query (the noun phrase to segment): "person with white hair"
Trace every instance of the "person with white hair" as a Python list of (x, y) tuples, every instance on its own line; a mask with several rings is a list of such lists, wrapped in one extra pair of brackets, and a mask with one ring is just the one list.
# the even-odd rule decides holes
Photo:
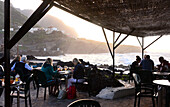
[(14, 72), (16, 73), (14, 74), (19, 74), (20, 76), (21, 81), (26, 82), (27, 79), (30, 75), (30, 71), (32, 71), (32, 68), (26, 63), (27, 59), (26, 57), (22, 57), (20, 62), (17, 62), (12, 66), (11, 71)]

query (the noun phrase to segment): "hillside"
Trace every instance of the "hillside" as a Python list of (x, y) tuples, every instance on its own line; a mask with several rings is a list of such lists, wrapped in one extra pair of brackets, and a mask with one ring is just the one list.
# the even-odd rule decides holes
[[(76, 39), (65, 35), (61, 32), (60, 31), (56, 31), (50, 34), (46, 34), (46, 32), (42, 31), (38, 31), (33, 33), (28, 32), (19, 42), (18, 44), (23, 46), (19, 46), (20, 54), (34, 55), (38, 55), (38, 56), (42, 55), (49, 56), (54, 56), (64, 54), (84, 54), (101, 53), (107, 53), (109, 52), (106, 44), (107, 43), (90, 40), (82, 39)], [(116, 50), (117, 53), (127, 53), (140, 52), (140, 47), (125, 45), (120, 45)], [(16, 45), (13, 49), (12, 47), (12, 53), (16, 54), (17, 49)], [(0, 32), (0, 35), (3, 36), (3, 32)], [(3, 38), (0, 38), (0, 40), (1, 42)], [(112, 50), (112, 44), (110, 44), (111, 48)], [(16, 32), (11, 32), (12, 34)], [(45, 52), (44, 50), (45, 47)]]
[[(35, 26), (45, 27), (46, 28), (52, 26), (57, 28), (61, 31), (62, 31), (66, 34), (71, 36), (76, 37), (78, 36), (77, 32), (73, 28), (66, 25), (59, 19), (53, 16), (46, 14)], [(24, 24), (24, 23), (33, 12), (33, 10), (21, 10), (13, 7), (11, 3), (11, 28), (18, 28), (18, 26), (20, 26)], [(0, 29), (1, 31), (4, 27), (4, 4), (1, 0), (0, 2)]]
[[(65, 35), (62, 32), (58, 31), (58, 32), (56, 31), (50, 34), (46, 34), (46, 33), (42, 31), (38, 31), (34, 33), (32, 33), (28, 32), (19, 42), (18, 44), (23, 46), (19, 46), (20, 54), (26, 54), (30, 55), (30, 54), (34, 55), (38, 55), (53, 56), (64, 54), (84, 54), (101, 53), (109, 53), (106, 43), (102, 42), (94, 41), (93, 40), (79, 39), (72, 38)], [(136, 52), (140, 52), (140, 48), (135, 46), (121, 45), (120, 47), (116, 49), (116, 52), (119, 53), (125, 53)], [(12, 50), (13, 53), (16, 53), (17, 47), (16, 49), (16, 45)], [(110, 44), (110, 45), (112, 49), (112, 44)], [(45, 47), (45, 52), (44, 50)]]
[[(61, 31), (64, 31), (64, 33), (73, 37), (78, 37), (78, 35), (74, 28), (68, 26), (61, 20), (56, 17), (46, 14), (37, 24), (38, 25), (42, 27), (48, 28), (46, 27), (52, 26), (57, 28)], [(33, 13), (33, 10), (24, 10), (16, 9), (23, 14), (28, 17)]]
[[(27, 17), (23, 15), (19, 12), (12, 6), (11, 7), (11, 27), (14, 28), (18, 28), (16, 27), (20, 26), (26, 21)], [(4, 28), (4, 4), (1, 0), (0, 3), (0, 30)]]
[[(45, 27), (52, 26), (56, 27), (61, 30), (61, 31), (55, 31), (54, 32), (50, 34), (46, 34), (46, 32), (44, 31), (37, 31), (33, 33), (28, 32), (19, 42), (18, 44), (22, 46), (19, 47), (20, 53), (20, 54), (35, 55), (52, 55), (71, 54), (82, 54), (101, 53), (105, 53), (109, 52), (106, 43), (83, 39), (77, 39), (70, 37), (70, 35), (61, 33), (64, 31), (69, 33), (73, 35), (72, 36), (77, 37), (77, 35), (74, 29), (69, 27), (66, 25), (60, 20), (52, 16), (48, 15), (46, 15), (38, 24), (38, 26), (43, 26)], [(24, 10), (22, 11), (11, 6), (11, 27), (14, 28), (18, 29), (18, 26), (21, 26), (27, 19), (28, 18), (20, 13), (22, 13), (26, 15), (30, 15), (32, 11), (28, 10)], [(141, 52), (139, 47), (123, 45), (116, 49), (117, 54), (118, 53)], [(0, 45), (3, 44), (3, 37), (4, 32), (1, 29), (3, 29), (4, 22), (3, 3), (1, 0), (0, 2)], [(17, 48), (16, 46), (12, 48), (11, 52), (12, 54), (16, 54)], [(14, 32), (11, 32), (11, 38), (16, 32), (17, 31), (12, 31)], [(112, 44), (110, 44), (110, 45), (112, 49)], [(0, 47), (0, 51), (4, 51), (1, 49)]]

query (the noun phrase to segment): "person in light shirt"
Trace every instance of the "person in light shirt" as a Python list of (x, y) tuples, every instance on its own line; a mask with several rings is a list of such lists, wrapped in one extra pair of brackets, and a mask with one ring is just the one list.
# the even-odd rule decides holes
[(31, 74), (30, 71), (32, 71), (32, 68), (26, 63), (27, 59), (26, 57), (22, 57), (21, 60), (22, 61), (17, 62), (12, 66), (11, 71), (15, 73), (15, 75), (17, 74), (21, 75), (20, 76), (21, 81), (26, 82), (28, 78)]

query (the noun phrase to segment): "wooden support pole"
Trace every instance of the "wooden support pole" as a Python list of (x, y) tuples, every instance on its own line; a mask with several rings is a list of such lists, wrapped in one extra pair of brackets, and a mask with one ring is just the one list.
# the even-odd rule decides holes
[(119, 39), (121, 35), (121, 32), (114, 43), (115, 46), (116, 43)]
[(129, 35), (133, 33), (135, 29), (134, 28), (131, 32), (130, 31), (128, 35), (127, 33), (127, 36), (120, 41), (114, 48), (115, 49), (126, 39)]
[(115, 76), (115, 48), (114, 50), (115, 42), (115, 32), (113, 30), (113, 76)]
[(107, 45), (111, 55), (112, 59), (114, 59), (113, 56), (109, 43), (105, 32), (104, 28), (102, 27), (103, 32)]
[(144, 57), (144, 37), (142, 37), (142, 60)]
[(141, 47), (142, 47), (142, 45), (138, 37), (136, 37)]
[(4, 3), (4, 31), (5, 29), (4, 34), (4, 52), (5, 68), (5, 107), (11, 107), (10, 98), (10, 49), (8, 47), (9, 42), (10, 38), (10, 0), (5, 0)]
[(164, 36), (162, 35), (160, 36), (155, 40), (149, 44), (149, 45), (144, 48), (144, 50), (148, 48), (149, 47), (158, 40), (162, 37)]

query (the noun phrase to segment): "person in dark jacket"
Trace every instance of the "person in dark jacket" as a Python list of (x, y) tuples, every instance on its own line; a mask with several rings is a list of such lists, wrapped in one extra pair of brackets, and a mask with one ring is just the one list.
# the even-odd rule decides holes
[(67, 89), (68, 88), (73, 85), (72, 84), (72, 83), (76, 83), (77, 82), (81, 83), (84, 82), (84, 67), (80, 64), (78, 59), (76, 58), (74, 58), (73, 61), (73, 63), (75, 67), (73, 73), (73, 78), (68, 79)]
[(138, 56), (136, 56), (136, 61), (133, 62), (131, 66), (131, 70), (136, 70), (140, 68), (140, 65), (139, 65), (141, 61), (141, 58)]
[(150, 55), (146, 55), (145, 59), (142, 60), (140, 64), (143, 70), (147, 70), (150, 71), (154, 70), (154, 64), (153, 60), (150, 59)]
[(160, 72), (164, 72), (169, 71), (170, 67), (170, 65), (168, 61), (163, 58), (165, 57), (159, 57), (160, 65), (158, 65), (158, 69)]
[(30, 71), (32, 71), (32, 69), (26, 62), (27, 58), (26, 57), (22, 57), (20, 62), (17, 62), (12, 66), (11, 71), (14, 73), (16, 74), (14, 75), (19, 74), (21, 81), (26, 82), (30, 75), (31, 75)]

